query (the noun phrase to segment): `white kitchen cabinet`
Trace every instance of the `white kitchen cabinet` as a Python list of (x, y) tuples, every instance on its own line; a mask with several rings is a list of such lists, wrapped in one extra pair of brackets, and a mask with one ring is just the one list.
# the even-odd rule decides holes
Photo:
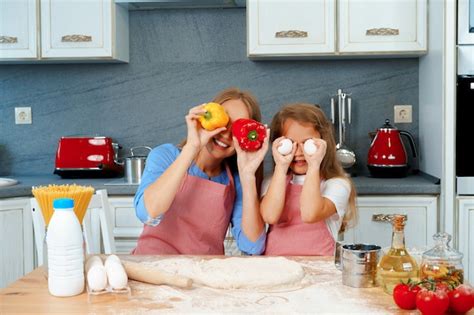
[(38, 57), (37, 46), (37, 0), (0, 0), (0, 60), (15, 59), (21, 58), (24, 59), (35, 59)]
[(416, 248), (421, 250), (433, 244), (432, 236), (437, 232), (437, 218), (438, 198), (435, 196), (359, 196), (357, 199), (357, 207), (359, 215), (359, 219), (356, 226), (347, 230), (344, 235), (344, 242), (375, 244), (384, 247), (388, 247), (391, 245), (392, 227), (390, 223), (384, 222), (374, 222), (371, 217), (376, 214), (403, 214), (407, 215), (407, 221), (405, 227), (405, 243), (408, 248)]
[(9, 198), (7, 199), (0, 199), (0, 288), (5, 287), (22, 276), (33, 270), (34, 262), (33, 230), (32, 221), (30, 210), (29, 198)]
[(307, 0), (297, 1), (283, 0), (279, 1), (265, 0), (247, 0), (247, 49), (249, 58), (282, 57), (295, 57), (353, 55), (419, 55), (427, 52), (427, 0)]
[(98, 62), (128, 62), (129, 56), (128, 10), (122, 6), (116, 5), (113, 0), (87, 0), (75, 1), (53, 0), (0, 0), (0, 63), (49, 62), (85, 62), (89, 61)]
[(465, 282), (474, 283), (474, 210), (474, 197), (457, 197), (458, 225), (458, 237), (459, 235), (458, 244), (459, 251), (464, 254), (463, 255), (464, 276)]
[(111, 0), (89, 0), (75, 1), (53, 0), (41, 0), (41, 37), (42, 43), (41, 54), (42, 58), (63, 58), (68, 59), (72, 58), (89, 59), (112, 59), (122, 61), (128, 61), (128, 12), (124, 7), (118, 6)]
[(311, 0), (289, 1), (259, 0), (247, 0), (247, 7), (248, 57), (269, 56), (315, 55), (335, 54), (335, 0)]
[(339, 52), (344, 53), (398, 53), (417, 52), (424, 53), (427, 49), (427, 0), (338, 0), (338, 22), (339, 20), (338, 36)]
[(117, 197), (113, 196), (109, 196), (110, 208), (112, 212), (113, 233), (115, 238), (115, 242), (117, 253), (130, 253), (136, 246), (137, 240), (143, 229), (143, 223), (136, 217), (133, 202), (133, 196), (123, 196)]

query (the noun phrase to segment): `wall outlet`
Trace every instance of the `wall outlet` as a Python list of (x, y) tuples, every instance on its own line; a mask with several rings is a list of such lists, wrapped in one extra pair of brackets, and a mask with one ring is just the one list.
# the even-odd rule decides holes
[(15, 124), (32, 124), (32, 118), (31, 107), (15, 107)]
[(394, 108), (394, 123), (412, 123), (412, 105), (395, 105)]

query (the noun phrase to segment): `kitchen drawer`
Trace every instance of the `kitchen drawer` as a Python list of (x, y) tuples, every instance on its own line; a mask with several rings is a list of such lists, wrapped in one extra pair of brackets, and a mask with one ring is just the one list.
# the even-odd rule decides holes
[(375, 244), (385, 247), (391, 246), (392, 230), (392, 224), (385, 222), (374, 222), (372, 218), (374, 214), (406, 214), (408, 219), (405, 226), (405, 243), (408, 248), (412, 248), (423, 249), (434, 244), (432, 237), (437, 231), (437, 216), (438, 198), (435, 196), (361, 196), (357, 198), (357, 207), (359, 219), (355, 227), (348, 229), (344, 234), (344, 241), (352, 243), (364, 243)]
[(109, 201), (112, 213), (113, 231), (115, 238), (128, 237), (137, 238), (141, 233), (143, 229), (143, 223), (136, 217), (135, 210), (133, 203), (133, 197), (122, 197), (109, 197)]

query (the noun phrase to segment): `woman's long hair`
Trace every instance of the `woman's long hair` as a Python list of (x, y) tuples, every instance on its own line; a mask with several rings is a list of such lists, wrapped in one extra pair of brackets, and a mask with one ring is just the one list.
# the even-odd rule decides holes
[(325, 140), (327, 144), (327, 148), (326, 153), (321, 163), (320, 170), (322, 178), (329, 179), (339, 177), (349, 180), (351, 191), (348, 204), (348, 208), (344, 216), (341, 231), (344, 231), (347, 226), (353, 226), (357, 220), (356, 197), (356, 192), (355, 187), (351, 179), (347, 177), (345, 172), (336, 156), (336, 145), (333, 126), (319, 106), (305, 103), (296, 103), (283, 106), (280, 111), (275, 114), (272, 120), (271, 127), (271, 142), (282, 136), (283, 128), (284, 124), (287, 119), (292, 119), (300, 123), (309, 124), (321, 135), (321, 139)]

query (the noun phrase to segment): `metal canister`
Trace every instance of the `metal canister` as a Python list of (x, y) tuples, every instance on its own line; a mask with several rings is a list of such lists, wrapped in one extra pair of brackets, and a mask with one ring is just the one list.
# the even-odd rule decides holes
[(381, 247), (377, 245), (361, 244), (347, 244), (342, 246), (342, 283), (347, 286), (360, 288), (363, 287), (372, 287), (376, 286), (376, 279), (377, 265), (380, 255)]
[(135, 154), (134, 150), (139, 149), (145, 149), (149, 151), (153, 150), (149, 147), (145, 146), (137, 146), (139, 147), (134, 147), (130, 149), (131, 155), (125, 158), (125, 181), (130, 184), (140, 184), (142, 177), (143, 169), (144, 171), (147, 155), (139, 155)]

